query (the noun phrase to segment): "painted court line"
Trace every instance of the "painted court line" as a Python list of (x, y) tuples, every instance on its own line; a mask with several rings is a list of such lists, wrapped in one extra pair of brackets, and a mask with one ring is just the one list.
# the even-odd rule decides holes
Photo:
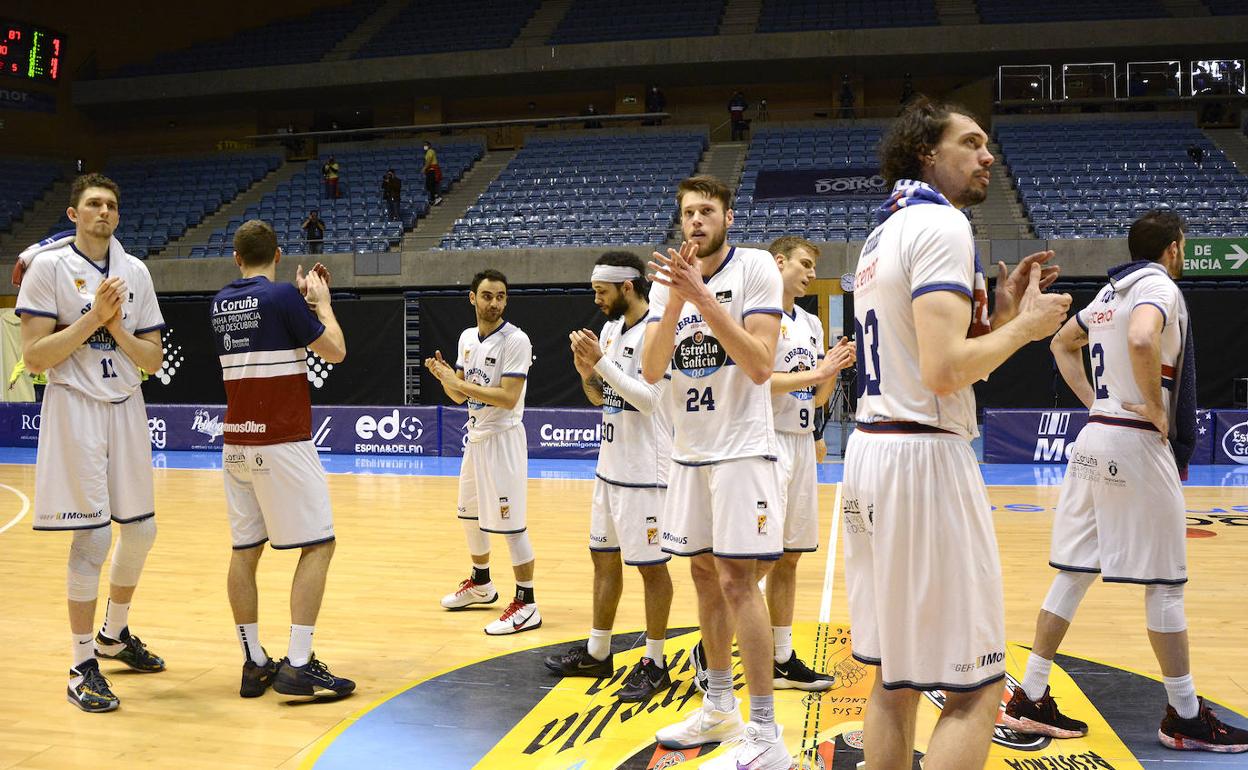
[(830, 614), (834, 580), (834, 572), (841, 518), (841, 505), (842, 485), (838, 481), (835, 485), (835, 491), (833, 507), (833, 516), (830, 528), (829, 543), (827, 550), (823, 588), (818, 619), (823, 624), (830, 622)]
[(17, 495), (22, 500), (22, 509), (8, 522), (0, 527), (0, 533), (3, 533), (20, 521), (30, 508), (30, 501), (26, 494), (18, 489), (8, 485), (0, 484), (0, 488), (6, 489)]

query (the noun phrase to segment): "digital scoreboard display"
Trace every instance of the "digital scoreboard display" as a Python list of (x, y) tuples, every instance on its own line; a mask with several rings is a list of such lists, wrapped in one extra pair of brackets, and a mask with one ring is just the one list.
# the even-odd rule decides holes
[(0, 20), (0, 75), (38, 81), (56, 82), (60, 79), (64, 48), (64, 37), (60, 34), (21, 23)]

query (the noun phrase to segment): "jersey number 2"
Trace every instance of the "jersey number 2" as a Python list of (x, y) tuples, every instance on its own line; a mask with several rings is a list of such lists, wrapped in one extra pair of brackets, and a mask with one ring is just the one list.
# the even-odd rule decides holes
[(1103, 347), (1100, 343), (1096, 343), (1091, 347), (1090, 356), (1092, 363), (1092, 372), (1096, 399), (1105, 399), (1109, 397), (1108, 388), (1100, 383), (1105, 371), (1104, 355), (1104, 351)]
[(117, 377), (117, 374), (110, 358), (102, 358), (100, 361), (102, 369), (102, 376), (104, 379)]

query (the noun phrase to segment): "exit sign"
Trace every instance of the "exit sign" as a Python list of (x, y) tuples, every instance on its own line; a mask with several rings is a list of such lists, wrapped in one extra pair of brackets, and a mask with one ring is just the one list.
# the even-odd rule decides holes
[(1184, 260), (1184, 277), (1199, 276), (1241, 276), (1248, 277), (1248, 239), (1227, 239), (1193, 238), (1186, 241)]

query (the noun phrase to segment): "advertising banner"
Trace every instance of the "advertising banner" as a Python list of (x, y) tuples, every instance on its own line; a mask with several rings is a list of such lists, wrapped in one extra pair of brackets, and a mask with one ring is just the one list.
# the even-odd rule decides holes
[(1248, 410), (1218, 410), (1213, 433), (1213, 464), (1233, 464), (1248, 465)]
[[(1055, 410), (991, 409), (984, 412), (983, 438), (984, 442), (984, 462), (1024, 464), (1037, 463), (1065, 463), (1069, 458), (1072, 447), (1079, 432), (1087, 423), (1087, 410)], [(1214, 463), (1213, 418), (1214, 410), (1197, 410), (1197, 444), (1190, 462), (1193, 466)], [(1248, 419), (1248, 412), (1243, 412), (1244, 419)], [(1224, 411), (1218, 410), (1215, 414), (1222, 415)]]
[(817, 199), (836, 200), (852, 198), (885, 198), (890, 190), (876, 167), (840, 167), (819, 169), (763, 170), (758, 173), (755, 192), (755, 200), (796, 199)]

